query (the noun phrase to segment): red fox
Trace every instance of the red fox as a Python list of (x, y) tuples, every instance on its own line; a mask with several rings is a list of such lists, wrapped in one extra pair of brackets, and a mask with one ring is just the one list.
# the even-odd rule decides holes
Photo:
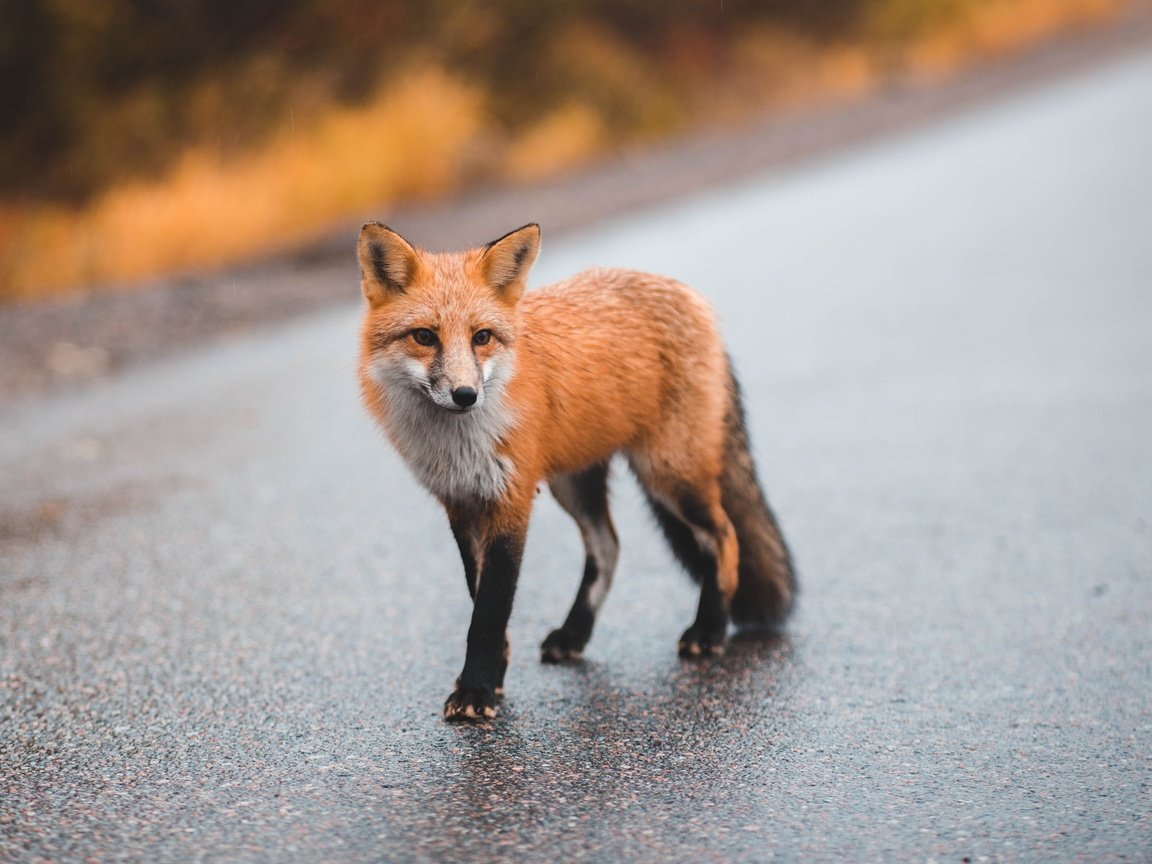
[(797, 590), (788, 549), (760, 487), (750, 451), (739, 389), (709, 305), (700, 295), (675, 280), (623, 269), (591, 269), (555, 285), (525, 294), (527, 274), (539, 251), (540, 228), (528, 224), (478, 249), (439, 254), (419, 250), (383, 224), (369, 223), (362, 230), (357, 248), (366, 307), (361, 334), (359, 376), (364, 403), (418, 479), (443, 504), (462, 559), (473, 608), (463, 669), (442, 711), (448, 721), (494, 718), (509, 658), (506, 634), (536, 488), (546, 480), (556, 500), (577, 522), (587, 552), (582, 581), (568, 617), (541, 644), (544, 663), (580, 658), (612, 580), (619, 549), (607, 502), (609, 459), (621, 452), (634, 473), (673, 552), (701, 588), (696, 619), (679, 640), (679, 654), (688, 657), (722, 653), (730, 616), (737, 625), (774, 625), (784, 621)]

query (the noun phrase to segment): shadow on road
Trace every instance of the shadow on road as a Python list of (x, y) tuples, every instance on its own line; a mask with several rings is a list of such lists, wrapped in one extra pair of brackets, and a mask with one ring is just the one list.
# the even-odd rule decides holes
[[(405, 812), (389, 814), (402, 824), (422, 823), (421, 843), (427, 852), (448, 854), (471, 834), (488, 835), (496, 848), (532, 847), (562, 833), (579, 830), (582, 849), (590, 855), (606, 849), (644, 856), (685, 843), (701, 848), (717, 808), (731, 808), (740, 788), (764, 773), (764, 762), (785, 763), (793, 716), (788, 697), (795, 674), (794, 649), (788, 636), (752, 632), (732, 639), (727, 655), (704, 662), (675, 661), (645, 685), (624, 677), (610, 664), (587, 660), (560, 667), (543, 667), (542, 674), (561, 678), (564, 694), (543, 708), (528, 696), (506, 700), (499, 718), (487, 727), (455, 726), (423, 757), (436, 766), (422, 775), (420, 795), (405, 795)], [(733, 830), (759, 830), (758, 818), (735, 807)], [(657, 836), (649, 817), (655, 801), (666, 823)]]

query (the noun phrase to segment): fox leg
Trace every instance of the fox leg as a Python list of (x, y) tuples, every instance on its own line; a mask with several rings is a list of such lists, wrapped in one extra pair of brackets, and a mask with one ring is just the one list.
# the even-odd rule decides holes
[(480, 518), (482, 547), (474, 579), (474, 603), (468, 635), (465, 662), (453, 692), (445, 702), (443, 713), (446, 720), (486, 720), (496, 715), (495, 696), (502, 688), (508, 661), (507, 625), (510, 617), (527, 531), (527, 515), (531, 499), (530, 491), (522, 515), (510, 516), (506, 513), (485, 514)]
[(452, 532), (459, 551), (464, 569), (466, 582), (471, 599), (475, 601), (479, 572), (482, 560), (483, 546), (483, 539), (479, 520), (476, 515), (459, 509), (448, 508), (448, 516)]
[(608, 463), (604, 462), (581, 471), (555, 477), (550, 480), (550, 489), (561, 507), (573, 517), (580, 530), (586, 554), (583, 577), (573, 604), (562, 626), (548, 634), (541, 646), (542, 662), (554, 663), (579, 657), (591, 635), (597, 613), (610, 587), (619, 552), (618, 540), (609, 514), (607, 492)]
[[(466, 582), (471, 599), (475, 602), (477, 589), (483, 558), (484, 542), (480, 520), (476, 514), (451, 508), (448, 515), (454, 538), (459, 550), (464, 569)], [(498, 696), (503, 694), (503, 682), (510, 654), (510, 643), (505, 632), (503, 652), (503, 662), (496, 680), (494, 690)]]
[(658, 482), (641, 471), (637, 471), (652, 511), (674, 553), (701, 589), (696, 618), (679, 640), (679, 654), (686, 657), (723, 653), (729, 616), (729, 606), (737, 585), (739, 553), (736, 534), (721, 504), (719, 483), (715, 481), (701, 485), (695, 484)]

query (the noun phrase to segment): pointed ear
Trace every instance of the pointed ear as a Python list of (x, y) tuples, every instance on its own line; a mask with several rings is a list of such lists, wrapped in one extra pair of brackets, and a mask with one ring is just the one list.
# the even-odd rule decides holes
[(361, 284), (364, 295), (372, 305), (379, 305), (391, 297), (404, 292), (412, 281), (420, 265), (419, 254), (414, 247), (398, 234), (382, 224), (374, 222), (363, 225), (358, 244), (358, 256), (361, 273)]
[(535, 223), (531, 223), (509, 233), (485, 246), (480, 261), (481, 273), (490, 286), (508, 303), (517, 303), (525, 288), (527, 273), (538, 253), (540, 245), (540, 227)]

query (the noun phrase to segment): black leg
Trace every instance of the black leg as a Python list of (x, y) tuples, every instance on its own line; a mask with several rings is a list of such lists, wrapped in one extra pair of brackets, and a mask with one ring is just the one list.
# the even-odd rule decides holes
[[(480, 545), (478, 523), (475, 518), (457, 513), (449, 516), (450, 522), (463, 564), (470, 597), (475, 601), (480, 564), (477, 560), (477, 551)], [(510, 644), (505, 633), (503, 653), (503, 663), (496, 680), (495, 689), (496, 695), (502, 695), (504, 678), (510, 654)]]
[(449, 521), (463, 564), (467, 586), (471, 598), (475, 601), (479, 563), (477, 559), (477, 551), (479, 547), (479, 537), (477, 521), (465, 514), (457, 512), (449, 512)]
[[(693, 580), (699, 583), (701, 591), (695, 620), (680, 638), (678, 646), (680, 655), (687, 657), (723, 653), (728, 621), (727, 605), (718, 584), (718, 566), (715, 552), (700, 542), (699, 536), (715, 537), (717, 529), (703, 509), (688, 501), (681, 509), (685, 516), (679, 515), (653, 496), (648, 495), (649, 505), (672, 550)], [(694, 525), (687, 520), (694, 516), (700, 524)]]
[(590, 600), (590, 591), (603, 577), (593, 556), (586, 556), (584, 573), (576, 598), (561, 627), (551, 631), (541, 645), (541, 660), (546, 663), (557, 663), (581, 657), (585, 646), (590, 638), (595, 621), (596, 611), (592, 606)]
[(501, 660), (494, 685), (494, 692), (497, 697), (502, 697), (504, 693), (504, 680), (510, 657), (510, 643), (505, 632)]
[(580, 586), (571, 608), (562, 626), (549, 634), (541, 645), (541, 660), (554, 663), (580, 657), (592, 633), (597, 613), (610, 587), (619, 551), (617, 537), (608, 512), (607, 489), (608, 464), (603, 463), (577, 473), (555, 477), (549, 483), (556, 500), (574, 519), (580, 529), (585, 548), (585, 562)]
[(727, 632), (728, 612), (724, 598), (717, 584), (716, 578), (702, 580), (701, 591), (695, 622), (681, 635), (678, 645), (680, 655), (686, 657), (695, 657), (703, 655), (724, 653), (724, 644)]
[(487, 543), (476, 590), (471, 623), (468, 634), (465, 664), (454, 691), (445, 703), (444, 715), (447, 720), (481, 720), (495, 717), (495, 692), (502, 684), (507, 663), (505, 634), (512, 607), (524, 543), (525, 532), (493, 536)]

